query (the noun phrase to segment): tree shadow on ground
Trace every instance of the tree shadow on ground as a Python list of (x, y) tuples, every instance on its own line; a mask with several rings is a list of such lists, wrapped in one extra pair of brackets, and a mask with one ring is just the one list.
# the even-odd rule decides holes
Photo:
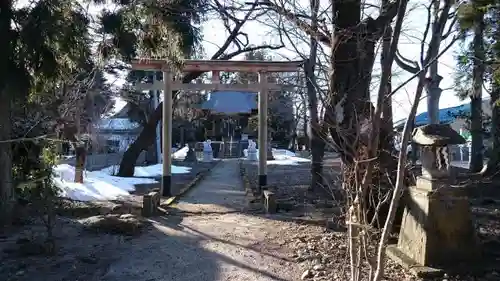
[[(78, 280), (95, 281), (166, 281), (189, 280), (198, 281), (235, 280), (271, 280), (286, 281), (277, 274), (266, 271), (234, 259), (229, 255), (215, 251), (203, 245), (207, 243), (223, 243), (223, 241), (196, 231), (194, 228), (183, 226), (181, 216), (159, 217), (147, 224), (141, 235), (134, 237), (90, 232), (86, 230), (76, 220), (64, 219), (60, 221), (56, 235), (57, 255), (51, 256), (22, 252), (18, 250), (20, 241), (32, 238), (33, 233), (43, 233), (43, 225), (26, 225), (7, 235), (0, 237), (0, 257), (2, 261), (0, 268), (0, 280), (17, 281), (25, 280), (42, 281), (48, 280), (61, 281), (74, 281)], [(242, 247), (234, 243), (233, 248)]]
[[(324, 167), (323, 185), (311, 191), (310, 185), (311, 181), (310, 162), (301, 162), (288, 165), (283, 164), (277, 165), (269, 165), (267, 177), (268, 181), (268, 188), (274, 193), (277, 203), (278, 214), (264, 215), (266, 218), (284, 221), (292, 221), (307, 224), (325, 226), (328, 220), (330, 221), (329, 225), (335, 230), (344, 230), (342, 203), (344, 199), (344, 194), (340, 187), (341, 186), (339, 173), (340, 171), (339, 163), (335, 161), (326, 161)], [(258, 183), (258, 169), (255, 163), (244, 161), (242, 166), (251, 184), (255, 189)], [(255, 198), (257, 202), (261, 201), (260, 198)]]
[[(255, 255), (259, 254), (258, 250), (217, 238), (189, 226), (183, 225), (183, 216), (158, 217), (148, 223), (140, 236), (124, 236), (90, 232), (86, 230), (75, 220), (64, 219), (56, 233), (57, 252), (55, 256), (24, 254), (18, 251), (6, 251), (18, 245), (22, 237), (30, 237), (28, 233), (43, 231), (32, 225), (27, 225), (17, 231), (0, 239), (0, 255), (2, 262), (0, 269), (0, 280), (13, 281), (29, 280), (38, 281), (52, 280), (57, 281), (74, 281), (78, 280), (95, 281), (174, 281), (181, 280), (191, 281), (246, 280), (265, 281), (272, 280), (281, 281), (294, 280), (284, 278), (276, 272), (266, 270), (259, 265), (259, 259), (254, 262), (243, 262), (242, 257), (237, 257), (243, 249), (251, 250)], [(272, 259), (288, 262), (282, 257), (267, 255)], [(214, 245), (223, 248), (218, 252)], [(229, 248), (228, 252), (223, 251)]]
[[(279, 256), (264, 252), (254, 248), (225, 239), (218, 238), (195, 228), (183, 223), (183, 215), (170, 215), (165, 217), (158, 217), (153, 220), (153, 228), (165, 237), (158, 236), (157, 243), (161, 249), (165, 249), (165, 258), (163, 262), (167, 265), (168, 269), (164, 269), (163, 279), (151, 279), (155, 280), (256, 280), (254, 281), (265, 280), (288, 281), (293, 279), (282, 278), (281, 274), (257, 267), (261, 261), (252, 259), (254, 255), (264, 255), (271, 259), (280, 261), (280, 263), (289, 263), (291, 261)], [(242, 250), (246, 251), (242, 256)], [(153, 248), (157, 247), (152, 245)]]
[(108, 267), (105, 274), (102, 275), (99, 280), (104, 281), (131, 281), (176, 280), (197, 281), (201, 280), (212, 281), (219, 280), (220, 274), (218, 263), (218, 257), (214, 254), (204, 249), (200, 244), (200, 239), (194, 236), (186, 234), (176, 221), (170, 219), (168, 224), (161, 225), (154, 221), (143, 234), (139, 237), (129, 240), (116, 251), (117, 257)]
[[(310, 179), (309, 163), (290, 165), (268, 166), (268, 183), (277, 196), (277, 200), (291, 201), (291, 206), (284, 205), (285, 209), (281, 208), (278, 201), (278, 214), (266, 214), (262, 212), (253, 212), (253, 214), (267, 219), (283, 221), (288, 221), (326, 227), (336, 231), (345, 231), (342, 208), (333, 213), (324, 213), (325, 209), (334, 211), (332, 207), (337, 206), (339, 195), (335, 190), (330, 188), (331, 194), (330, 200), (319, 200), (324, 194), (307, 190)], [(500, 262), (500, 230), (500, 192), (497, 184), (494, 188), (476, 187), (470, 188), (469, 193), (473, 214), (477, 227), (483, 254), (482, 259), (476, 263), (470, 263), (463, 265), (446, 268), (449, 275), (467, 276), (467, 278), (487, 278), (477, 280), (499, 280)], [(255, 185), (258, 171), (254, 164), (243, 164), (247, 174)], [(452, 170), (454, 178), (463, 181), (464, 170), (456, 168)], [(390, 243), (397, 243), (397, 237), (393, 237)], [(451, 279), (455, 280), (476, 280), (474, 279)], [(335, 178), (329, 178), (333, 183)], [(423, 215), (414, 215), (419, 218)], [(294, 185), (297, 181), (300, 185)], [(311, 208), (303, 208), (307, 205)], [(341, 192), (339, 187), (336, 191)], [(419, 210), (413, 208), (414, 212)]]

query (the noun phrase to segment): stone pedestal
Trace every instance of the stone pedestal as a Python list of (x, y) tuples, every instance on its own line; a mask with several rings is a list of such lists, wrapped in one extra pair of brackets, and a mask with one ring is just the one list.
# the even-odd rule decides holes
[(251, 161), (257, 161), (258, 159), (257, 155), (257, 151), (256, 147), (255, 142), (252, 141), (254, 140), (249, 140), (249, 145), (247, 151), (247, 159)]
[(419, 178), (416, 187), (409, 188), (409, 199), (404, 212), (397, 248), (401, 252), (416, 264), (436, 268), (446, 268), (461, 262), (474, 261), (480, 255), (474, 225), (471, 219), (471, 213), (468, 200), (463, 189), (443, 186), (436, 190), (430, 190), (426, 187), (433, 185), (442, 185), (437, 183), (432, 183), (427, 179)]
[(213, 151), (203, 151), (203, 162), (212, 162), (213, 160)]
[(409, 188), (409, 194), (402, 221), (398, 244), (387, 246), (387, 255), (420, 277), (430, 277), (443, 274), (442, 269), (451, 268), (461, 263), (477, 260), (481, 255), (468, 200), (465, 190), (450, 185), (450, 164), (447, 144), (458, 144), (463, 141), (462, 137), (447, 125), (428, 125), (415, 129), (413, 140), (422, 146), (422, 176), (418, 178), (416, 186)]
[(251, 161), (257, 161), (258, 159), (257, 154), (257, 150), (255, 149), (252, 150), (248, 149), (247, 152), (247, 159)]
[(206, 140), (203, 144), (203, 162), (212, 162), (213, 160), (213, 151), (211, 146), (211, 142), (210, 140)]

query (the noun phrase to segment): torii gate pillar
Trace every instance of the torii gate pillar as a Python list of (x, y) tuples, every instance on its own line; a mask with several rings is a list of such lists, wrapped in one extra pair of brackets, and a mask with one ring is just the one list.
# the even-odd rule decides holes
[(258, 95), (258, 135), (259, 157), (259, 164), (258, 168), (259, 180), (259, 187), (263, 187), (267, 185), (267, 167), (268, 133), (268, 89), (267, 85), (268, 81), (268, 77), (267, 72), (261, 71), (259, 74), (259, 81), (260, 87)]
[(163, 121), (162, 128), (162, 157), (163, 171), (161, 187), (161, 192), (162, 196), (171, 196), (172, 194), (171, 190), (172, 176), (171, 172), (172, 158), (171, 156), (172, 152), (172, 108), (173, 104), (172, 93), (172, 73), (170, 69), (163, 69), (164, 94), (164, 98), (162, 112), (163, 117), (162, 120)]

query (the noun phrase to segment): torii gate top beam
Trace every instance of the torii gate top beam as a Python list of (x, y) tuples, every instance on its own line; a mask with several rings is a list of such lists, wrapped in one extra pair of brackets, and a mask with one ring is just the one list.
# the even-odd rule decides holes
[[(219, 60), (184, 60), (182, 71), (185, 72), (193, 72), (197, 71), (204, 72), (214, 71), (231, 72), (294, 72), (300, 69), (304, 62), (302, 61), (249, 61)], [(135, 59), (131, 61), (132, 69), (148, 71), (160, 71), (165, 70), (165, 67), (168, 63), (164, 60), (140, 59)]]

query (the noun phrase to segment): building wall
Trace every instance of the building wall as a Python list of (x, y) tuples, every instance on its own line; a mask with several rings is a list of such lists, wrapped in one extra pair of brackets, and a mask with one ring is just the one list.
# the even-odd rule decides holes
[[(91, 171), (100, 170), (110, 166), (119, 165), (123, 156), (123, 152), (119, 153), (109, 153), (91, 154), (87, 155), (86, 163), (85, 168), (86, 170)], [(136, 163), (138, 165), (143, 165), (146, 160), (146, 153), (144, 150), (140, 155)], [(63, 160), (60, 164), (68, 164), (75, 167), (75, 157)]]
[[(119, 165), (124, 153), (132, 142), (136, 140), (138, 134), (137, 130), (128, 131), (118, 130), (101, 130), (95, 133), (95, 137), (91, 138), (91, 146), (88, 152), (86, 160), (85, 169), (91, 171), (99, 170), (110, 166)], [(144, 150), (140, 155), (136, 163), (138, 165), (143, 165), (146, 161), (146, 153)], [(74, 166), (75, 164), (75, 159), (71, 157), (62, 161), (62, 164), (68, 164)]]
[(123, 152), (127, 150), (131, 143), (132, 144), (137, 138), (137, 134), (133, 133), (125, 133), (127, 134), (119, 133), (101, 133), (98, 138), (98, 145), (101, 147), (106, 147), (111, 145), (116, 152)]

